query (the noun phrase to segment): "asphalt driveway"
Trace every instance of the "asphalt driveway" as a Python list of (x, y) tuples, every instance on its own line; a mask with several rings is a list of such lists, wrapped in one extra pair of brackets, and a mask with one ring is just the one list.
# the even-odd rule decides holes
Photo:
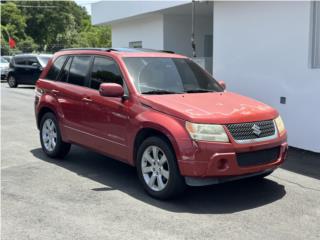
[(166, 202), (155, 200), (146, 195), (140, 185), (134, 169), (124, 164), (79, 147), (73, 147), (65, 160), (56, 161), (48, 158), (41, 152), (33, 111), (34, 89), (30, 87), (22, 87), (15, 89), (9, 89), (6, 84), (1, 83), (1, 148), (1, 214), (2, 220), (1, 239), (5, 240), (42, 239), (75, 239), (79, 240), (98, 239), (250, 239), (291, 239), (320, 239), (320, 155), (294, 149), (290, 149), (288, 162), (264, 181), (256, 182), (246, 180), (208, 187), (190, 188), (181, 198)]

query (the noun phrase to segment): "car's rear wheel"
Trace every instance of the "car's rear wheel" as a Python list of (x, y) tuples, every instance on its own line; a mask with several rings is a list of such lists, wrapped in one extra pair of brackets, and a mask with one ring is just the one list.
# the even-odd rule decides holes
[(143, 142), (139, 148), (137, 158), (137, 170), (139, 178), (143, 186), (147, 193), (156, 198), (162, 199), (166, 199), (174, 197), (182, 193), (186, 186), (184, 179), (180, 174), (173, 149), (171, 147), (165, 139), (158, 137), (150, 137)]
[(15, 88), (19, 85), (18, 84), (14, 76), (10, 75), (8, 78), (8, 84), (10, 88)]
[(40, 124), (40, 138), (43, 151), (50, 157), (55, 158), (62, 158), (69, 152), (71, 145), (70, 143), (65, 143), (67, 142), (62, 141), (61, 135), (57, 120), (54, 114), (50, 112), (47, 112), (42, 118)]

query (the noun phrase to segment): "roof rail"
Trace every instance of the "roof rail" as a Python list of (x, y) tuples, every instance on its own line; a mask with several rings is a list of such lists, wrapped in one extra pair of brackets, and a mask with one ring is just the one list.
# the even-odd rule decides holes
[(157, 50), (153, 49), (137, 48), (68, 48), (66, 49), (62, 49), (59, 51), (64, 51), (81, 50), (85, 51), (86, 50), (101, 51), (112, 52), (110, 51), (127, 52), (159, 52), (170, 53), (174, 53), (176, 52), (165, 50)]
[(83, 51), (87, 50), (91, 51), (89, 50), (100, 51), (110, 51), (110, 48), (65, 48), (67, 49), (62, 49), (58, 51), (66, 51), (79, 50), (83, 50)]

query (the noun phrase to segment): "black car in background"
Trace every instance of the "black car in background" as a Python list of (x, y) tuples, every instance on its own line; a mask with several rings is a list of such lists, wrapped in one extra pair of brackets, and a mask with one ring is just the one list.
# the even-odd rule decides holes
[(12, 57), (9, 68), (8, 76), (7, 80), (10, 87), (13, 88), (17, 87), (20, 84), (30, 85), (34, 85), (38, 79), (42, 71), (47, 64), (52, 55), (44, 54), (20, 54)]

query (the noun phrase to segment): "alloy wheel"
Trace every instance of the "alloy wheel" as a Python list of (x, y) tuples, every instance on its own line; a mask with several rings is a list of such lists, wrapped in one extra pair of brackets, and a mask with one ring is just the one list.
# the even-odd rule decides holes
[(57, 143), (57, 129), (52, 119), (46, 119), (44, 123), (43, 122), (42, 133), (42, 137), (43, 143), (47, 151), (51, 152), (54, 151), (55, 148)]
[(148, 187), (155, 191), (160, 191), (164, 189), (168, 183), (169, 179), (169, 171), (170, 171), (169, 167), (168, 160), (163, 150), (157, 146), (153, 145), (148, 147), (147, 147), (142, 154), (141, 169), (143, 176), (143, 178)]
[(16, 85), (16, 81), (14, 77), (12, 76), (10, 76), (8, 80), (8, 83), (10, 87), (14, 87)]

